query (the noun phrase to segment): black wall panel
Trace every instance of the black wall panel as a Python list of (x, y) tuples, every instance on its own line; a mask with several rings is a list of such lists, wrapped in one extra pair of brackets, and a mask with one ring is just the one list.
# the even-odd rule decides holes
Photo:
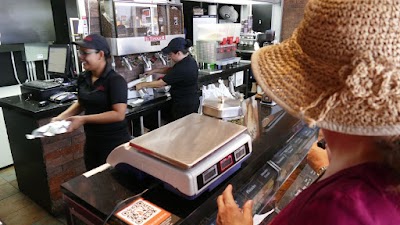
[[(32, 3), (40, 3), (41, 6), (46, 5), (42, 10), (46, 9), (48, 11), (41, 11), (48, 17), (52, 17), (51, 25), (55, 24), (52, 35), (51, 41), (57, 44), (65, 44), (70, 42), (68, 23), (70, 17), (78, 17), (78, 12), (76, 2), (75, 0), (1, 0), (0, 13), (0, 30), (10, 26), (23, 27), (22, 25), (18, 25), (21, 15), (27, 13), (25, 9), (30, 7), (33, 14), (37, 14), (32, 10), (40, 6), (32, 6)], [(25, 82), (27, 78), (26, 64), (22, 60), (23, 48), (23, 43), (17, 45), (4, 43), (5, 37), (3, 33), (3, 42), (0, 46), (0, 87), (5, 86), (14, 85), (18, 83), (14, 75), (11, 58), (11, 51), (13, 51), (17, 73), (20, 81)], [(31, 38), (36, 36), (34, 35), (30, 35), (31, 28), (26, 27), (21, 32), (29, 32), (24, 34), (28, 37), (24, 43), (35, 42), (47, 43), (47, 39), (34, 40)], [(43, 61), (35, 61), (37, 79), (44, 79), (44, 72)], [(43, 27), (35, 28), (35, 26), (48, 26), (48, 24), (40, 22), (31, 27), (38, 30), (43, 30)], [(2, 18), (7, 14), (15, 17), (7, 19)], [(14, 42), (20, 42), (20, 35), (18, 35)], [(20, 8), (14, 7), (17, 2), (20, 6)], [(16, 24), (14, 20), (19, 21)]]

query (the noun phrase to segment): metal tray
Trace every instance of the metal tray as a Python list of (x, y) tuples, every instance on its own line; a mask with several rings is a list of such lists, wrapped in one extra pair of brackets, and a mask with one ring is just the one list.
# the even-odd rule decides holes
[(246, 127), (199, 114), (194, 113), (170, 123), (150, 132), (131, 140), (130, 145), (139, 151), (171, 164), (182, 169), (188, 169), (240, 134), (246, 131)]

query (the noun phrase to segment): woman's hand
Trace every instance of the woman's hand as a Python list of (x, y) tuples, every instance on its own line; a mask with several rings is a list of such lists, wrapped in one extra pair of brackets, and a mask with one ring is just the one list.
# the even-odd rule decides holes
[(329, 160), (328, 153), (329, 149), (327, 148), (324, 150), (317, 146), (317, 142), (315, 142), (310, 149), (307, 155), (307, 161), (310, 167), (317, 173), (324, 172), (320, 169), (322, 168), (326, 168), (329, 164)]
[(51, 122), (61, 121), (64, 119), (58, 116), (57, 117), (53, 117), (51, 120)]
[(239, 208), (234, 199), (232, 193), (232, 186), (233, 185), (229, 184), (221, 195), (217, 199), (218, 208), (217, 223), (219, 225), (252, 225), (253, 223), (252, 212), (252, 208), (253, 204), (251, 200), (248, 201), (244, 204), (242, 209)]
[(82, 116), (74, 116), (70, 117), (65, 120), (70, 121), (71, 121), (71, 123), (68, 128), (67, 131), (67, 132), (71, 132), (77, 129), (85, 123), (84, 117)]
[(147, 82), (144, 82), (136, 84), (136, 86), (135, 86), (137, 91), (145, 87), (145, 83)]
[(154, 73), (153, 70), (151, 70), (144, 72), (143, 75), (150, 75)]

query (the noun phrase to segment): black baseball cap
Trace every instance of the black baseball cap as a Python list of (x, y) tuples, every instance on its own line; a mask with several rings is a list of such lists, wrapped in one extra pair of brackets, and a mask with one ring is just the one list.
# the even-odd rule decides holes
[(168, 54), (172, 52), (176, 53), (174, 52), (180, 51), (186, 49), (187, 42), (186, 39), (185, 39), (181, 37), (178, 37), (173, 39), (169, 42), (168, 46), (162, 49), (163, 54)]
[(110, 53), (110, 49), (108, 44), (105, 38), (102, 36), (98, 34), (90, 34), (83, 39), (83, 41), (72, 42), (72, 43), (85, 48), (99, 50), (104, 52), (107, 57)]

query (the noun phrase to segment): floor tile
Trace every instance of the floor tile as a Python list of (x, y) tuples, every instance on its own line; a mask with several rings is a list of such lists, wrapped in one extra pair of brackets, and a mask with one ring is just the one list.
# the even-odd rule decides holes
[(9, 182), (13, 180), (16, 180), (16, 176), (15, 171), (13, 166), (9, 167), (8, 167), (2, 170), (0, 170), (0, 177)]
[(15, 212), (10, 214), (3, 218), (2, 218), (4, 222), (8, 225), (13, 225), (11, 224), (20, 225), (30, 225), (34, 223), (35, 222), (39, 221), (47, 216), (48, 216), (47, 212), (42, 209), (42, 208), (35, 204), (31, 204)]
[(48, 215), (36, 222), (32, 223), (32, 225), (63, 225), (65, 224), (61, 222), (55, 218)]
[(12, 180), (14, 181), (9, 182), (13, 187), (19, 190), (19, 188), (17, 180)]
[(0, 177), (0, 185), (2, 185), (8, 182), (4, 179)]
[(3, 179), (9, 182), (14, 181), (17, 179), (15, 174), (10, 174), (1, 178), (3, 178)]
[(0, 218), (5, 218), (6, 216), (16, 212), (26, 207), (26, 206), (34, 204), (34, 202), (23, 194), (19, 192), (11, 196), (0, 201)]
[(5, 183), (5, 184), (0, 185), (0, 200), (2, 200), (15, 194), (19, 192), (19, 190), (14, 187), (10, 184), (9, 183)]
[(15, 171), (14, 166), (9, 166), (11, 167), (7, 167), (5, 168), (0, 170), (0, 177), (6, 176), (11, 174), (15, 174)]
[(34, 202), (28, 197), (19, 191), (18, 184), (16, 179), (14, 167), (12, 166), (0, 170), (0, 221), (1, 221), (8, 225), (65, 225), (67, 224), (66, 220), (63, 216), (59, 217), (54, 217)]

